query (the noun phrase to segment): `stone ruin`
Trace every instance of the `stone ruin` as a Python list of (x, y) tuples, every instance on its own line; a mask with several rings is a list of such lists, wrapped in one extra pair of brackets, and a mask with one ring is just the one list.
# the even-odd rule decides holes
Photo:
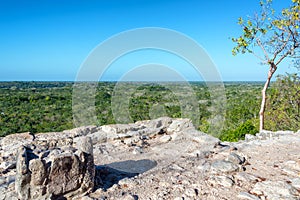
[(81, 127), (61, 132), (43, 133), (39, 134), (23, 133), (9, 135), (0, 139), (0, 200), (20, 200), (24, 199), (45, 200), (59, 200), (130, 199), (134, 200), (141, 199), (189, 199), (193, 200), (202, 199), (250, 199), (254, 200), (283, 199), (300, 200), (300, 156), (299, 152), (300, 138), (300, 132), (283, 131), (273, 132), (264, 131), (255, 135), (246, 135), (245, 141), (233, 142), (222, 142), (216, 138), (196, 130), (189, 119), (175, 119), (163, 117), (158, 119), (142, 121), (131, 124), (105, 125), (100, 127), (92, 126)]
[(29, 199), (56, 199), (76, 196), (85, 194), (92, 191), (94, 186), (95, 168), (94, 163), (92, 142), (90, 137), (80, 137), (77, 141), (76, 147), (70, 146), (66, 146), (62, 148), (57, 147), (50, 149), (46, 149), (27, 146), (20, 147), (17, 154), (16, 174), (15, 189), (18, 195), (18, 198), (26, 200)]

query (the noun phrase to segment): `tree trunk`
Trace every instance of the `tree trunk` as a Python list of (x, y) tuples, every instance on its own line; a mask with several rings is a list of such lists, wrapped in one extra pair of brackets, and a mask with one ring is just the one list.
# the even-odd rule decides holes
[(269, 87), (271, 79), (273, 75), (277, 69), (277, 67), (273, 62), (271, 63), (270, 64), (270, 68), (269, 70), (267, 79), (264, 86), (262, 90), (262, 99), (261, 106), (259, 114), (260, 118), (260, 123), (259, 130), (261, 133), (264, 129), (264, 116), (266, 104), (266, 92), (268, 87)]

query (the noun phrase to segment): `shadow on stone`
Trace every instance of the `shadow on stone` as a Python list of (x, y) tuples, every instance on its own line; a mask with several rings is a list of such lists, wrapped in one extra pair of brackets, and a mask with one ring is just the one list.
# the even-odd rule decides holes
[(116, 162), (104, 165), (100, 165), (96, 166), (95, 183), (95, 189), (104, 188), (102, 189), (106, 190), (116, 184), (121, 180), (125, 178), (131, 178), (147, 171), (157, 166), (157, 162), (152, 160), (144, 159), (142, 160), (130, 160), (118, 162)]

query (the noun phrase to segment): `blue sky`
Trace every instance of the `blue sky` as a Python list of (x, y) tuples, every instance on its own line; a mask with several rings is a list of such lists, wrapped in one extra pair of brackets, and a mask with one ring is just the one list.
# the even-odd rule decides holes
[[(193, 39), (203, 47), (216, 65), (224, 81), (261, 81), (265, 80), (268, 68), (260, 65), (258, 60), (253, 55), (245, 55), (231, 56), (231, 50), (234, 45), (229, 38), (233, 36), (238, 36), (240, 29), (236, 22), (238, 17), (251, 15), (259, 9), (259, 0), (217, 0), (213, 1), (199, 0), (63, 0), (29, 0), (25, 1), (9, 0), (0, 0), (0, 81), (23, 80), (33, 81), (43, 80), (50, 81), (55, 80), (74, 81), (82, 64), (96, 46), (107, 39), (121, 32), (136, 28), (151, 27), (160, 27), (174, 30), (182, 33)], [(167, 64), (184, 75), (187, 80), (198, 80), (190, 66), (171, 55), (158, 51), (151, 51), (147, 50), (122, 56), (114, 63), (102, 79), (107, 80), (117, 80), (136, 66), (151, 63)], [(274, 0), (275, 9), (290, 5), (290, 0)], [(280, 66), (278, 73), (282, 74), (292, 70), (286, 63)], [(119, 69), (125, 66), (123, 70)]]

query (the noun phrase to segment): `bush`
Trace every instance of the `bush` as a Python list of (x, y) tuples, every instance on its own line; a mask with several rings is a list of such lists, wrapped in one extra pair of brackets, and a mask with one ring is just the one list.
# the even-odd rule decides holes
[(300, 129), (300, 77), (295, 74), (288, 74), (285, 76), (279, 76), (275, 82), (270, 89), (270, 97), (267, 101), (266, 111), (265, 116), (265, 129), (275, 131), (282, 130), (289, 130), (296, 131)]
[(244, 140), (246, 134), (250, 134), (254, 135), (254, 134), (258, 133), (258, 130), (254, 125), (252, 121), (249, 120), (244, 123), (240, 124), (236, 129), (232, 130), (227, 130), (222, 133), (220, 137), (220, 138), (222, 141), (226, 141), (235, 142), (239, 140)]

